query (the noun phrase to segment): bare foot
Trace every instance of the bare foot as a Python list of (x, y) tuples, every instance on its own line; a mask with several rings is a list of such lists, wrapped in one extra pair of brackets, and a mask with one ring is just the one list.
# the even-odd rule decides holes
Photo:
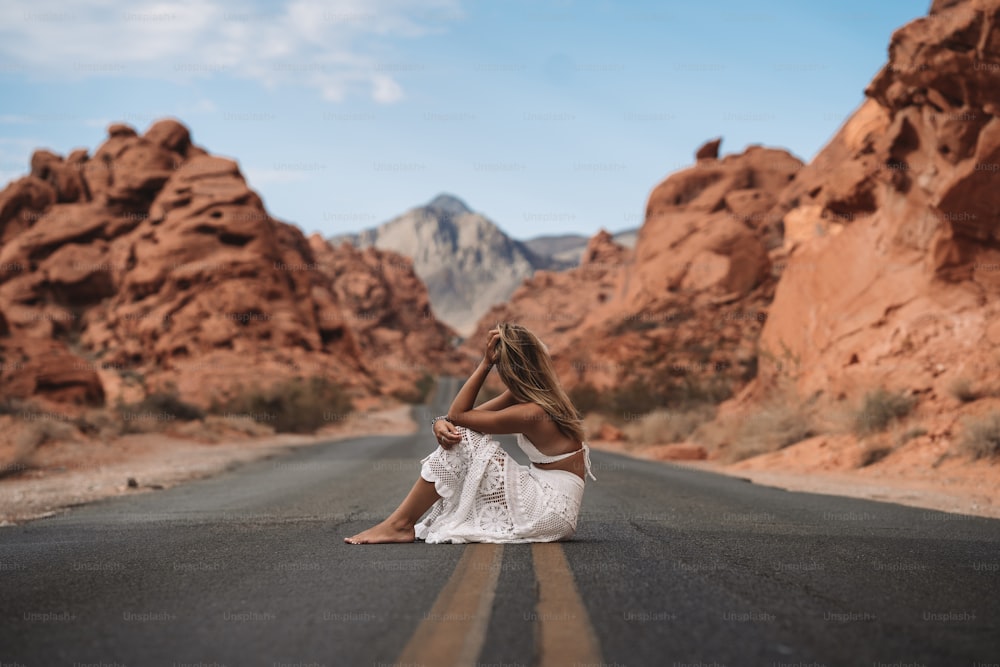
[(397, 524), (387, 519), (382, 522), (354, 536), (345, 538), (345, 542), (351, 544), (399, 543), (415, 542), (415, 531), (413, 526)]

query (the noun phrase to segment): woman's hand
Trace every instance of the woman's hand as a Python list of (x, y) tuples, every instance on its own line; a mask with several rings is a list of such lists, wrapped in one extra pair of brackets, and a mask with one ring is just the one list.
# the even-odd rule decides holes
[(441, 447), (447, 450), (461, 441), (462, 437), (458, 432), (457, 427), (446, 419), (439, 419), (434, 423), (433, 428), (435, 436)]
[(484, 355), (484, 359), (488, 364), (493, 365), (496, 363), (496, 347), (500, 339), (500, 333), (499, 329), (493, 329), (489, 331), (488, 338)]

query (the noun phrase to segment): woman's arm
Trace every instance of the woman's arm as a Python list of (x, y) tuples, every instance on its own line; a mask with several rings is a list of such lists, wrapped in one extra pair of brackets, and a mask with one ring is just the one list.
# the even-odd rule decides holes
[(499, 411), (516, 404), (517, 402), (513, 395), (509, 390), (505, 390), (503, 393), (481, 404), (476, 408), (477, 410), (494, 411)]
[(450, 406), (447, 417), (453, 423), (457, 423), (454, 418), (460, 414), (472, 410), (474, 406), (475, 400), (493, 364), (484, 357), (475, 370), (458, 393)]
[(517, 403), (510, 394), (509, 390), (500, 396), (488, 402), (478, 409), (474, 409), (475, 400), (493, 364), (495, 343), (499, 338), (499, 332), (493, 329), (486, 347), (486, 352), (476, 369), (456, 396), (448, 412), (448, 420), (454, 425), (467, 427), (482, 433), (498, 434), (517, 433), (522, 432), (534, 422), (545, 417), (544, 409), (532, 403)]
[(547, 415), (539, 405), (532, 403), (518, 403), (498, 411), (493, 411), (474, 409), (455, 413), (449, 412), (449, 420), (455, 425), (469, 428), (481, 433), (494, 434), (502, 434), (523, 433), (532, 431), (539, 421), (546, 419)]

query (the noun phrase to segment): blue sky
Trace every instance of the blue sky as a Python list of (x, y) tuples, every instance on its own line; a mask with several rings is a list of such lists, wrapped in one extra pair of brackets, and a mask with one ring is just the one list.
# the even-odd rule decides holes
[(706, 139), (723, 135), (723, 153), (739, 152), (749, 144), (783, 147), (808, 161), (863, 99), (863, 89), (884, 62), (891, 31), (928, 11), (929, 0), (729, 1), (680, 2), (539, 0), (290, 0), (234, 3), (221, 0), (3, 0), (0, 13), (0, 185), (26, 172), (32, 149), (43, 146), (64, 154), (79, 146), (93, 150), (104, 140), (108, 123), (125, 120), (142, 132), (156, 117), (173, 116), (188, 124), (196, 143), (215, 153), (235, 158), (274, 216), (327, 236), (374, 226), (443, 192), (454, 193), (514, 236), (621, 229), (640, 225), (648, 191), (670, 173), (692, 163), (694, 150)]

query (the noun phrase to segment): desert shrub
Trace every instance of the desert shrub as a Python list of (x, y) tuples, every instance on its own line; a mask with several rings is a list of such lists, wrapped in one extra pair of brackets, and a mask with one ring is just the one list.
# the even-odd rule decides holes
[(15, 416), (25, 411), (29, 411), (33, 408), (30, 404), (18, 399), (10, 398), (6, 398), (0, 401), (0, 415), (11, 415)]
[(120, 402), (116, 407), (121, 423), (120, 432), (126, 434), (161, 431), (165, 426), (178, 421), (202, 420), (205, 416), (205, 411), (198, 407), (182, 400), (174, 389), (150, 394), (140, 401), (126, 404)]
[(620, 383), (616, 386), (599, 390), (589, 383), (581, 383), (574, 386), (568, 391), (569, 397), (579, 411), (584, 414), (595, 412), (627, 421), (637, 420), (639, 416), (657, 410), (669, 410), (675, 413), (692, 412), (691, 419), (700, 419), (706, 412), (705, 406), (715, 406), (731, 397), (733, 393), (730, 379), (719, 373), (706, 379), (689, 375), (678, 377), (637, 377)]
[(980, 398), (980, 394), (973, 389), (971, 381), (966, 378), (957, 378), (948, 386), (948, 391), (955, 399), (963, 403), (972, 402)]
[(893, 422), (903, 418), (911, 412), (917, 401), (914, 397), (889, 392), (880, 388), (865, 395), (861, 408), (855, 414), (853, 420), (853, 431), (860, 436), (885, 431)]
[(715, 408), (706, 403), (683, 411), (673, 411), (661, 408), (655, 409), (632, 420), (627, 421), (623, 430), (629, 442), (637, 444), (651, 444), (670, 443), (684, 441), (700, 426), (714, 418)]
[(352, 410), (352, 402), (339, 385), (319, 376), (307, 379), (297, 378), (273, 386), (266, 390), (255, 388), (245, 390), (220, 406), (216, 406), (213, 411), (233, 415), (246, 415), (273, 428), (276, 432), (310, 433), (328, 423), (347, 419)]
[(666, 406), (666, 400), (657, 387), (644, 379), (635, 379), (605, 391), (605, 399), (599, 409), (620, 415), (637, 414), (644, 414), (656, 408)]
[(728, 416), (699, 428), (695, 435), (695, 439), (709, 447), (721, 451), (727, 460), (735, 461), (779, 450), (818, 434), (819, 430), (807, 408), (793, 396), (782, 396), (771, 399), (748, 414)]
[(959, 450), (969, 455), (976, 460), (983, 458), (995, 458), (1000, 456), (1000, 411), (994, 411), (984, 417), (978, 418), (966, 418), (963, 422), (963, 433), (959, 443)]
[(638, 415), (647, 413), (657, 409), (666, 408), (680, 412), (696, 410), (705, 405), (715, 406), (732, 396), (732, 387), (724, 376), (716, 375), (707, 380), (703, 380), (689, 376), (678, 378), (669, 378), (664, 381), (653, 381), (639, 378), (619, 386), (606, 392), (606, 399), (603, 403), (606, 410), (623, 415)]
[(897, 441), (897, 445), (902, 445), (911, 440), (928, 434), (928, 430), (925, 428), (920, 426), (916, 426), (905, 431), (900, 435)]
[(204, 419), (206, 412), (199, 407), (184, 401), (174, 392), (157, 392), (150, 395), (134, 406), (138, 411), (168, 414), (178, 420), (188, 421)]
[(723, 375), (713, 375), (707, 380), (700, 380), (690, 377), (685, 377), (681, 381), (668, 384), (666, 390), (666, 397), (669, 404), (684, 407), (696, 406), (704, 404), (716, 405), (730, 398), (733, 394), (731, 382)]
[(582, 414), (587, 414), (598, 411), (602, 409), (602, 392), (598, 390), (592, 385), (588, 383), (583, 383), (573, 386), (568, 392), (568, 396), (578, 411)]
[(63, 421), (56, 419), (44, 419), (37, 421), (25, 422), (22, 429), (17, 432), (13, 439), (13, 453), (9, 460), (0, 462), (0, 476), (17, 473), (30, 467), (32, 463), (32, 458), (36, 450), (42, 445), (50, 442), (71, 441), (76, 438), (77, 432), (73, 425), (67, 421)]
[(885, 445), (879, 445), (866, 448), (862, 452), (858, 467), (866, 467), (885, 459), (893, 450), (893, 448)]
[(119, 406), (119, 410), (107, 407), (88, 410), (72, 421), (82, 434), (103, 439), (113, 438), (122, 434), (124, 422), (120, 410), (123, 406)]

